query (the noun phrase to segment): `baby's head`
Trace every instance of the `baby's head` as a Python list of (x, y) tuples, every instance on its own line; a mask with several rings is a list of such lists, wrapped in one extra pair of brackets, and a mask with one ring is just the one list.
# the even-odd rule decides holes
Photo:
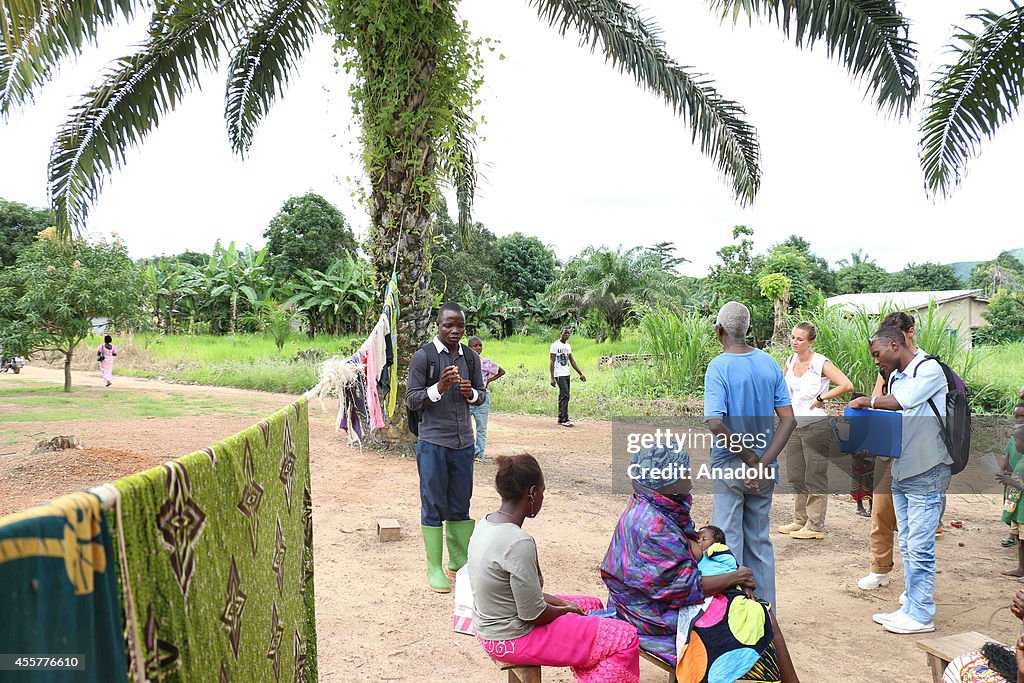
[(726, 540), (724, 532), (717, 526), (708, 525), (700, 529), (697, 535), (698, 543), (705, 552), (712, 545), (716, 543), (725, 544)]

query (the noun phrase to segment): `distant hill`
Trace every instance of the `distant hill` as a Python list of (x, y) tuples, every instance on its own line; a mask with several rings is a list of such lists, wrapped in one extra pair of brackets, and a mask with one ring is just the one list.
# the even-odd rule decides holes
[[(954, 269), (958, 277), (965, 282), (970, 278), (971, 273), (976, 266), (986, 261), (968, 261), (964, 262), (955, 262), (950, 264)], [(1024, 264), (1024, 248), (1016, 248), (1008, 251), (1015, 257)], [(996, 254), (991, 258), (995, 258)]]

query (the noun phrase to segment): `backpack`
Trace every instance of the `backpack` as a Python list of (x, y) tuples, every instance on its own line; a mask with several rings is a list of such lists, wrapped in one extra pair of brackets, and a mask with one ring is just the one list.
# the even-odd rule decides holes
[[(421, 348), (426, 354), (428, 365), (425, 386), (428, 387), (438, 382), (440, 373), (439, 369), (440, 361), (439, 354), (433, 342), (425, 343)], [(422, 418), (423, 409), (413, 410), (406, 405), (408, 430), (414, 435), (419, 436), (419, 424)], [(463, 346), (463, 352), (471, 378), (476, 375), (478, 362), (475, 352), (469, 354), (470, 348)]]
[[(945, 398), (946, 418), (944, 422), (932, 398), (928, 402), (940, 424), (940, 433), (952, 460), (951, 473), (956, 474), (964, 470), (969, 460), (971, 436), (971, 414), (968, 405), (966, 385), (962, 379), (937, 356), (927, 355), (921, 362), (934, 359), (940, 366), (947, 380), (947, 392)], [(920, 362), (913, 373), (915, 377), (920, 366)]]

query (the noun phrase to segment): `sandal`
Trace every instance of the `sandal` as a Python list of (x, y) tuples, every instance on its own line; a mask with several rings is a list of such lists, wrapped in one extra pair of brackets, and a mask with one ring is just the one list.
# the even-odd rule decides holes
[(1008, 536), (1001, 539), (1000, 543), (1002, 547), (1007, 548), (1017, 545), (1018, 541), (1017, 537)]

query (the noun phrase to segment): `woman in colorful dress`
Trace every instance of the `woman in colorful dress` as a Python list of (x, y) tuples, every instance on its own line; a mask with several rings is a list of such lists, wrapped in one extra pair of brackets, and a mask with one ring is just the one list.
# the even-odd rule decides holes
[(97, 357), (100, 367), (102, 379), (105, 387), (109, 387), (112, 383), (112, 372), (114, 364), (114, 359), (117, 355), (117, 348), (112, 345), (112, 336), (106, 335), (103, 342), (97, 349)]
[(639, 644), (636, 628), (620, 620), (586, 615), (590, 611), (602, 609), (601, 600), (588, 596), (556, 596), (543, 593), (543, 576), (539, 566), (536, 541), (521, 527), (527, 518), (534, 518), (542, 509), (545, 487), (542, 470), (534, 457), (525, 455), (496, 457), (497, 473), (495, 483), (502, 500), (500, 508), (478, 521), (469, 545), (468, 564), (474, 602), (474, 626), (478, 640), (489, 655), (498, 661), (522, 665), (571, 667), (576, 679), (584, 683), (637, 683), (639, 679)]
[[(713, 681), (755, 681), (763, 683), (799, 683), (798, 677), (781, 632), (768, 604), (748, 597), (747, 592), (757, 591), (751, 570), (745, 567), (715, 576), (703, 576), (697, 567), (703, 553), (691, 515), (691, 481), (685, 475), (691, 463), (685, 449), (654, 448), (642, 450), (633, 457), (630, 467), (633, 495), (621, 517), (600, 570), (609, 592), (608, 607), (602, 614), (614, 614), (637, 628), (642, 649), (675, 666), (679, 683), (700, 683), (713, 674)], [(676, 477), (663, 476), (675, 471)]]
[[(828, 454), (833, 437), (825, 407), (825, 402), (853, 391), (853, 384), (833, 362), (813, 349), (817, 334), (816, 326), (809, 322), (801, 322), (793, 328), (791, 335), (791, 354), (785, 364), (785, 377), (797, 422), (797, 426), (786, 445), (785, 456), (789, 480), (795, 492), (794, 521), (778, 528), (779, 533), (786, 534), (795, 539), (823, 539), (825, 535), (825, 520), (828, 498)], [(835, 384), (835, 388), (829, 389), (830, 383)]]

